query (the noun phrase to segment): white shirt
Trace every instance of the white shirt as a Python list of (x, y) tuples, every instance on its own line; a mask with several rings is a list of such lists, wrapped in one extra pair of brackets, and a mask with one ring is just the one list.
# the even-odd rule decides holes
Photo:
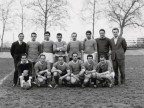
[(22, 42), (18, 40), (20, 46), (22, 43)]
[(116, 45), (118, 38), (118, 37), (114, 37), (114, 42)]

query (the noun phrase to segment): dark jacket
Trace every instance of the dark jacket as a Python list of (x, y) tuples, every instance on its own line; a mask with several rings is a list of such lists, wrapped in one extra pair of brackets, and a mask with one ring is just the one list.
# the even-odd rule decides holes
[(114, 38), (111, 39), (111, 52), (112, 50), (111, 54), (111, 58), (112, 60), (119, 59), (125, 59), (125, 55), (124, 55), (127, 48), (127, 44), (124, 38), (120, 37), (118, 37), (117, 42), (115, 45)]
[(22, 42), (21, 46), (17, 40), (16, 42), (12, 43), (11, 49), (10, 50), (11, 54), (14, 59), (20, 59), (22, 54), (25, 54), (26, 52), (26, 43), (24, 42)]
[(26, 64), (25, 62), (25, 64), (20, 61), (17, 66), (18, 68), (18, 72), (20, 76), (22, 74), (24, 70), (28, 70), (29, 71), (28, 74), (30, 76), (32, 76), (32, 63), (29, 61), (28, 60)]

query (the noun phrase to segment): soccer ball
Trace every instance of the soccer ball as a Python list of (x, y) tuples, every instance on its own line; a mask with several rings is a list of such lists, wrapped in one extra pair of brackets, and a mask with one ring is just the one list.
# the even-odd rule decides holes
[(31, 87), (29, 83), (28, 82), (24, 82), (23, 85), (24, 90), (25, 89), (29, 89)]
[(45, 79), (41, 77), (38, 77), (37, 80), (37, 85), (40, 86), (45, 84)]

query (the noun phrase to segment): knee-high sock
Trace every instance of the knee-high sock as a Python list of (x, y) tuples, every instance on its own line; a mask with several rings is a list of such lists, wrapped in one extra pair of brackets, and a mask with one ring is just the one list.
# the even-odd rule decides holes
[(49, 78), (47, 78), (47, 84), (51, 84), (51, 77)]
[(58, 76), (54, 76), (55, 82), (57, 84), (59, 84), (59, 77)]
[(92, 78), (92, 80), (90, 81), (94, 82), (94, 85), (98, 84), (97, 83), (96, 78)]

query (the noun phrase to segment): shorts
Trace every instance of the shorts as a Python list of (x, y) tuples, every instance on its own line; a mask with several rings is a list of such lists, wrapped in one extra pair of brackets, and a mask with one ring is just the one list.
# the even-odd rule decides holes
[(54, 57), (53, 53), (48, 53), (44, 52), (43, 54), (46, 56), (46, 60), (51, 63), (54, 63)]
[(105, 74), (97, 73), (96, 75), (98, 80), (101, 79), (99, 80), (103, 79), (107, 79), (110, 80), (114, 79), (115, 73), (113, 72)]
[(92, 74), (90, 73), (86, 74), (84, 74), (85, 78), (91, 78), (92, 76)]

